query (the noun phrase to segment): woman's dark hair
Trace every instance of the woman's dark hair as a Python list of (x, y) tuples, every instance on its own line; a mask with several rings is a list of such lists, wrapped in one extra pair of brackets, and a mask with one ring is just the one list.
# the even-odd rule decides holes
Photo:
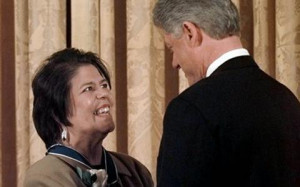
[(107, 69), (99, 57), (95, 53), (89, 52), (85, 52), (81, 50), (73, 48), (67, 48), (53, 54), (48, 58), (45, 61), (37, 72), (32, 82), (32, 87), (34, 99), (33, 104), (33, 121), (38, 134), (44, 142), (47, 148), (52, 145), (61, 141), (62, 125), (69, 126), (68, 116), (71, 114), (70, 108), (70, 96), (71, 80), (81, 66), (92, 65), (97, 68), (99, 72), (107, 81), (111, 88), (110, 78)]

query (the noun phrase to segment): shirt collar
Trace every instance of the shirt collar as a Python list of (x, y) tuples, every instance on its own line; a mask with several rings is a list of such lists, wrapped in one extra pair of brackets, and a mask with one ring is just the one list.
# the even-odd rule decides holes
[(240, 56), (249, 56), (249, 52), (245, 49), (244, 48), (240, 48), (238, 49), (232, 50), (228, 52), (225, 53), (218, 58), (210, 64), (207, 70), (206, 77), (208, 77), (221, 65), (230, 59)]

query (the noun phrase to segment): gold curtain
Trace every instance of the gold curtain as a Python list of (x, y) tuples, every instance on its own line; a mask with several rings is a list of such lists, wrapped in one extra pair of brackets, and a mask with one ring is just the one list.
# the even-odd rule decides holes
[(25, 171), (29, 166), (44, 156), (46, 150), (44, 144), (35, 131), (31, 116), (32, 104), (31, 81), (35, 71), (44, 59), (50, 54), (65, 47), (65, 30), (66, 17), (65, 19), (66, 2), (59, 0), (15, 0), (15, 46), (16, 50), (15, 54), (16, 58), (16, 66), (15, 70), (16, 80), (15, 84), (16, 88), (16, 131), (17, 143), (16, 147), (17, 153), (17, 166), (18, 186), (22, 186), (22, 182), (24, 177)]
[[(163, 38), (151, 21), (151, 11), (156, 0), (70, 0), (68, 5), (68, 0), (14, 0), (14, 23), (15, 67), (14, 71), (15, 81), (11, 83), (15, 89), (15, 130), (16, 144), (13, 145), (16, 155), (9, 155), (17, 160), (10, 163), (4, 162), (3, 154), (10, 154), (3, 145), (6, 135), (2, 130), (5, 125), (1, 119), (0, 132), (0, 151), (0, 186), (10, 186), (2, 181), (9, 181), (4, 169), (15, 163), (17, 180), (16, 185), (21, 187), (26, 170), (31, 164), (43, 157), (46, 150), (43, 143), (35, 131), (31, 116), (32, 104), (31, 81), (36, 69), (48, 55), (67, 46), (67, 38), (70, 37), (71, 46), (98, 53), (106, 63), (111, 75), (115, 106), (113, 113), (116, 123), (116, 130), (106, 138), (104, 145), (108, 150), (124, 152), (136, 158), (146, 165), (151, 172), (154, 180), (156, 179), (156, 161), (162, 130), (162, 120), (165, 109), (170, 99), (185, 89), (188, 85), (183, 73), (180, 71), (173, 74), (170, 68), (171, 58), (163, 43)], [(270, 75), (289, 87), (300, 100), (300, 0), (233, 0), (240, 12), (241, 18), (242, 41), (244, 45), (254, 57), (261, 68)], [(5, 48), (1, 38), (0, 53), (0, 72), (4, 73), (5, 62), (3, 52)], [(5, 115), (4, 107), (10, 107), (0, 99), (1, 109), (0, 117)], [(4, 22), (0, 21), (0, 38), (5, 35)], [(5, 92), (6, 84), (0, 83), (0, 97)], [(67, 17), (67, 9), (71, 10), (71, 18)], [(2, 11), (3, 5), (5, 0), (0, 0), (0, 7)], [(4, 13), (0, 11), (1, 19)], [(172, 80), (176, 84), (172, 86)]]

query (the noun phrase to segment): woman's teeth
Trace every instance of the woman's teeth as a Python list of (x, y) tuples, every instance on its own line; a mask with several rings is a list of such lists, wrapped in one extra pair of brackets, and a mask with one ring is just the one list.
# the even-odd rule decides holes
[(105, 114), (109, 113), (110, 109), (109, 107), (104, 107), (102, 108), (101, 108), (95, 111), (94, 114), (94, 115)]

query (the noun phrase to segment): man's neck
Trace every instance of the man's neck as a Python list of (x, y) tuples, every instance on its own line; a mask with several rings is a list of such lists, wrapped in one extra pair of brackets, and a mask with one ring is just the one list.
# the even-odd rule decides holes
[(217, 59), (224, 54), (230, 51), (237, 49), (243, 48), (240, 38), (237, 36), (233, 36), (227, 37), (223, 39), (219, 39), (219, 40), (211, 38), (208, 35), (208, 38), (206, 42), (202, 47), (201, 51), (205, 51), (200, 53), (202, 54), (201, 55), (203, 60), (204, 70), (206, 72), (202, 72), (204, 73), (204, 76), (207, 72), (208, 67)]
[(216, 60), (218, 58), (222, 55), (228, 52), (236, 49), (243, 48), (240, 38), (237, 36), (230, 36), (232, 37), (227, 37), (223, 39), (217, 40), (213, 40), (212, 43), (212, 50), (210, 54), (209, 60), (209, 64)]

